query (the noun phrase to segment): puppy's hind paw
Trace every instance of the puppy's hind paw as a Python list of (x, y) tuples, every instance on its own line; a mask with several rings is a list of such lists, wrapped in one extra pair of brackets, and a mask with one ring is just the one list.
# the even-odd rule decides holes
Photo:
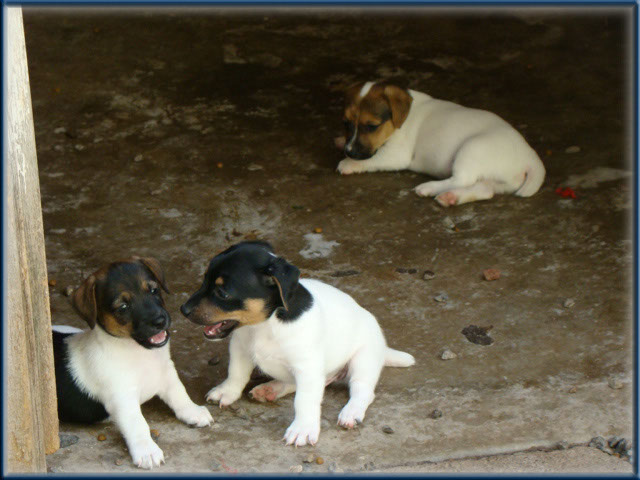
[(231, 388), (223, 382), (222, 384), (212, 389), (207, 393), (205, 397), (206, 401), (212, 403), (219, 402), (219, 406), (222, 408), (227, 406), (233, 403), (240, 398), (241, 394), (241, 390)]
[(208, 426), (214, 422), (213, 418), (206, 406), (199, 406), (194, 404), (176, 413), (176, 417), (188, 425), (196, 427), (203, 427)]
[(151, 469), (155, 466), (159, 466), (160, 464), (165, 462), (163, 452), (156, 443), (149, 439), (148, 441), (129, 447), (133, 462), (138, 468)]
[(338, 425), (346, 429), (352, 429), (357, 425), (362, 423), (364, 419), (365, 413), (365, 409), (361, 408), (357, 406), (347, 404), (342, 410), (339, 415), (338, 420)]

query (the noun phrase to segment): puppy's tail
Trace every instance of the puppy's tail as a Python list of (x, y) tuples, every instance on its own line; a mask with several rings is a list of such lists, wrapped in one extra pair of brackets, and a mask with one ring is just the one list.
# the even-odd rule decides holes
[(536, 158), (537, 161), (527, 168), (525, 175), (526, 175), (524, 182), (515, 193), (516, 196), (525, 197), (531, 196), (537, 192), (541, 186), (544, 180), (546, 172), (542, 162)]
[(411, 355), (407, 353), (392, 349), (387, 347), (385, 354), (385, 361), (384, 365), (392, 367), (407, 367), (411, 366), (415, 364), (415, 358)]

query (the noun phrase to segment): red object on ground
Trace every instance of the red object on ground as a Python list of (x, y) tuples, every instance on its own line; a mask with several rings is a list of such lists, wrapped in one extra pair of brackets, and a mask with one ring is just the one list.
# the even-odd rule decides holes
[(563, 197), (564, 198), (570, 198), (574, 199), (578, 197), (577, 196), (575, 192), (572, 188), (568, 187), (567, 187), (563, 189), (562, 187), (558, 187), (555, 191), (555, 193)]

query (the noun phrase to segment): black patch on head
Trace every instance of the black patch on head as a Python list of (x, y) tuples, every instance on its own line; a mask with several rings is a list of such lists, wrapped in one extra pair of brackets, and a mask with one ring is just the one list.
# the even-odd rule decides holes
[(53, 330), (53, 344), (55, 373), (57, 397), (58, 414), (59, 420), (64, 422), (91, 423), (97, 422), (103, 420), (109, 416), (103, 404), (95, 400), (78, 387), (69, 369), (69, 357), (70, 353), (66, 341), (67, 338), (75, 334), (63, 333)]

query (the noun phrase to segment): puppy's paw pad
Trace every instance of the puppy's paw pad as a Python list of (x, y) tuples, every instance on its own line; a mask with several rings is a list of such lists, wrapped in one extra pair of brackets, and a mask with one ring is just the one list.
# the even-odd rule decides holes
[(263, 384), (254, 388), (249, 392), (253, 399), (260, 402), (271, 402), (277, 400), (277, 394), (272, 385), (267, 384)]
[(458, 200), (457, 196), (454, 192), (448, 191), (449, 192), (444, 192), (435, 197), (435, 199), (441, 206), (446, 207), (451, 206), (456, 204)]
[(199, 406), (194, 404), (194, 405), (177, 413), (176, 416), (182, 421), (190, 426), (201, 427), (209, 426), (214, 420), (206, 406)]
[(320, 426), (318, 422), (307, 422), (294, 420), (285, 433), (283, 439), (286, 443), (286, 445), (303, 446), (308, 444), (311, 445), (315, 445), (318, 440), (320, 430)]
[(338, 420), (338, 425), (344, 428), (348, 429), (352, 429), (358, 424), (362, 423), (365, 415), (364, 409), (357, 407), (346, 405), (342, 410), (339, 415)]
[(155, 466), (158, 466), (165, 461), (163, 452), (156, 443), (150, 440), (142, 444), (136, 445), (131, 447), (131, 454), (133, 462), (137, 467), (145, 469), (151, 469)]
[(337, 169), (340, 174), (344, 175), (348, 175), (361, 172), (361, 168), (357, 161), (349, 159), (343, 159), (338, 165)]

